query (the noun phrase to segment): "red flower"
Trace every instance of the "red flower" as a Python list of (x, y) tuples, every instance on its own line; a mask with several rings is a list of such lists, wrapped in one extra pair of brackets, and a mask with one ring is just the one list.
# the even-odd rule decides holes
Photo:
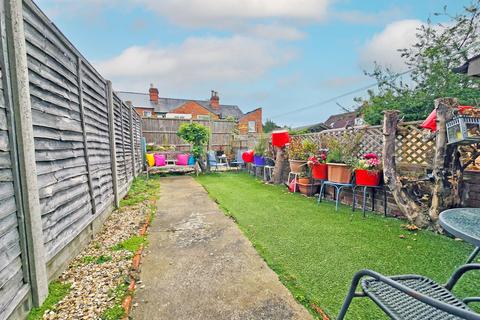
[(378, 159), (378, 156), (374, 153), (368, 153), (364, 155), (363, 158), (368, 160), (369, 159)]

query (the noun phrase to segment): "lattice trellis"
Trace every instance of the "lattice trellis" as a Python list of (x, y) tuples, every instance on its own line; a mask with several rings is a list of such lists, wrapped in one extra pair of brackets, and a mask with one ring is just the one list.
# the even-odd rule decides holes
[[(402, 163), (427, 165), (431, 164), (434, 148), (434, 141), (424, 139), (424, 133), (419, 127), (420, 122), (399, 123), (398, 127), (396, 141), (396, 150), (397, 162)], [(357, 155), (359, 157), (366, 153), (375, 153), (381, 156), (383, 148), (383, 132), (381, 126), (369, 126), (365, 127), (357, 127), (349, 129), (337, 129), (327, 130), (320, 132), (293, 136), (292, 139), (308, 140), (324, 148), (328, 137), (339, 137), (345, 134), (351, 134), (352, 136), (357, 133), (362, 135), (359, 151)]]

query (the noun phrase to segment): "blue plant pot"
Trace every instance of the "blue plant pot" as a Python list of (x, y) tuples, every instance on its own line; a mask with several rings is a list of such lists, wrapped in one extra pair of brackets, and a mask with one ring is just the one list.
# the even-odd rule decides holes
[(262, 156), (254, 155), (254, 164), (257, 166), (264, 166), (265, 164), (265, 158)]

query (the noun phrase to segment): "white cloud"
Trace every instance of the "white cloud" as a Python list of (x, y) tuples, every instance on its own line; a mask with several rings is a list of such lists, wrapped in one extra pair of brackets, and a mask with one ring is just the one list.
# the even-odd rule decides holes
[(406, 69), (406, 66), (397, 49), (409, 48), (417, 41), (416, 36), (417, 30), (423, 23), (419, 20), (400, 20), (387, 25), (383, 31), (374, 35), (364, 46), (361, 50), (360, 55), (360, 63), (363, 68), (370, 68), (375, 61), (381, 65), (390, 67), (395, 71), (402, 71)]
[(288, 40), (290, 41), (303, 39), (307, 36), (303, 32), (296, 28), (284, 25), (274, 24), (259, 24), (247, 29), (247, 33), (261, 38), (273, 40)]
[(367, 12), (355, 10), (345, 11), (341, 11), (331, 12), (330, 17), (332, 19), (338, 19), (345, 22), (353, 24), (365, 24), (367, 25), (382, 24), (386, 23), (390, 21), (398, 19), (405, 14), (404, 10), (399, 7), (393, 7), (388, 9), (376, 12)]
[(260, 77), (273, 67), (286, 62), (294, 57), (295, 52), (284, 48), (280, 49), (274, 43), (255, 38), (235, 35), (231, 37), (219, 37), (189, 38), (179, 45), (159, 48), (154, 46), (135, 46), (127, 48), (119, 55), (105, 61), (99, 61), (95, 65), (104, 76), (114, 81), (116, 90), (145, 90), (150, 82), (166, 88), (190, 88), (200, 85), (230, 82), (245, 82), (252, 81)]
[(136, 2), (144, 4), (159, 15), (167, 18), (173, 23), (188, 26), (212, 26), (223, 27), (237, 25), (243, 21), (248, 20), (276, 18), (284, 19), (303, 20), (321, 20), (325, 18), (329, 0), (261, 0), (164, 0), (160, 1), (154, 0), (135, 0)]

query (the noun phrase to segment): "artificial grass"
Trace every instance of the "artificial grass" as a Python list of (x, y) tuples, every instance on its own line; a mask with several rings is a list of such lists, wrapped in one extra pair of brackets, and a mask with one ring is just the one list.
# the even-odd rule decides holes
[[(354, 273), (363, 268), (368, 268), (387, 275), (400, 274), (423, 274), (443, 284), (457, 267), (462, 265), (472, 250), (472, 246), (429, 231), (409, 232), (400, 226), (406, 222), (391, 218), (385, 218), (373, 213), (368, 213), (366, 218), (362, 217), (361, 210), (352, 214), (351, 207), (341, 206), (336, 213), (334, 203), (326, 202), (317, 205), (315, 199), (288, 193), (285, 187), (266, 185), (246, 174), (223, 174), (200, 175), (197, 179), (228, 215), (233, 217), (239, 226), (271, 268), (275, 271), (297, 300), (303, 304), (314, 314), (317, 306), (333, 318), (336, 317), (345, 297)], [(347, 314), (347, 319), (382, 319), (386, 318), (374, 303), (364, 298), (355, 298)], [(474, 282), (479, 283), (480, 273), (463, 277), (456, 293), (460, 296), (474, 293), (478, 295)]]

